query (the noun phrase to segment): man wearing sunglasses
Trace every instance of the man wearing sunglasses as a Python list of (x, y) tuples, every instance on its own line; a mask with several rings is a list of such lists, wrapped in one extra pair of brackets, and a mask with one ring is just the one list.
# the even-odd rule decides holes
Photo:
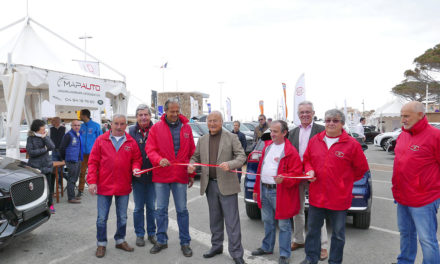
[[(290, 132), (288, 138), (291, 143), (297, 150), (302, 162), (303, 160), (303, 156), (310, 139), (317, 134), (325, 130), (324, 126), (314, 123), (313, 120), (315, 113), (313, 103), (309, 101), (304, 101), (298, 104), (298, 114), (301, 124)], [(291, 247), (292, 251), (305, 247), (305, 216), (304, 212), (305, 192), (309, 188), (309, 184), (307, 180), (303, 180), (299, 186), (299, 190), (300, 210), (298, 214), (293, 217), (293, 227), (294, 225), (293, 240)], [(321, 230), (321, 247), (320, 260), (322, 261), (328, 258), (328, 240), (325, 220)]]
[(354, 182), (361, 179), (366, 171), (368, 171), (368, 164), (360, 144), (353, 138), (347, 134), (343, 128), (345, 121), (345, 116), (340, 110), (332, 109), (325, 112), (325, 130), (310, 140), (303, 157), (304, 165), (304, 171), (309, 175), (314, 177), (311, 181), (309, 191), (308, 230), (305, 245), (306, 259), (301, 262), (301, 264), (314, 264), (318, 263), (320, 257), (321, 243), (321, 230), (325, 217), (329, 218), (332, 226), (331, 249), (330, 247), (329, 263), (340, 264), (343, 260), (343, 251), (345, 243), (345, 227), (347, 211), (351, 205), (352, 199), (352, 190)]
[(265, 115), (261, 114), (258, 118), (259, 125), (256, 128), (255, 126), (254, 135), (254, 142), (258, 142), (261, 137), (268, 128), (269, 128), (267, 123)]

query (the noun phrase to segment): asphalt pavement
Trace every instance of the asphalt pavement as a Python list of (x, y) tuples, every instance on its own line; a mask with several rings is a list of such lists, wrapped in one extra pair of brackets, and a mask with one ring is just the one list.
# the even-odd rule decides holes
[[(199, 183), (196, 179), (194, 187), (188, 190), (188, 206), (190, 217), (190, 233), (192, 238), (191, 245), (194, 253), (193, 257), (187, 258), (181, 254), (178, 236), (178, 229), (173, 202), (170, 198), (169, 217), (168, 248), (157, 254), (153, 255), (148, 252), (152, 246), (147, 242), (146, 247), (136, 247), (132, 214), (134, 205), (130, 196), (126, 241), (136, 248), (134, 252), (128, 253), (115, 248), (113, 237), (116, 227), (116, 217), (113, 203), (109, 216), (108, 225), (108, 243), (106, 256), (102, 259), (98, 259), (94, 256), (96, 248), (96, 197), (86, 193), (83, 198), (81, 204), (68, 204), (66, 194), (55, 207), (56, 212), (47, 223), (28, 234), (18, 238), (5, 248), (0, 251), (0, 263), (66, 264), (93, 263), (182, 263), (233, 263), (227, 251), (227, 236), (225, 231), (224, 253), (208, 260), (203, 258), (202, 254), (210, 248), (210, 237), (207, 198), (199, 195)], [(373, 201), (371, 227), (366, 230), (353, 228), (351, 216), (347, 218), (346, 235), (346, 242), (344, 252), (344, 263), (355, 264), (378, 264), (395, 262), (399, 251), (399, 233), (397, 228), (396, 207), (392, 198), (391, 185), (392, 167), (394, 156), (370, 144), (366, 153), (370, 166), (373, 182)], [(245, 250), (245, 261), (250, 264), (257, 263), (278, 263), (279, 251), (277, 242), (273, 255), (267, 255), (263, 257), (252, 257), (249, 252), (261, 246), (261, 241), (264, 234), (263, 223), (259, 220), (251, 220), (246, 215), (242, 192), (239, 196), (239, 202), (242, 236), (242, 243)], [(300, 249), (293, 252), (289, 263), (295, 264), (300, 263), (305, 257), (304, 249)], [(422, 255), (420, 246), (416, 263), (422, 263)], [(328, 233), (331, 237), (331, 227), (328, 222)]]

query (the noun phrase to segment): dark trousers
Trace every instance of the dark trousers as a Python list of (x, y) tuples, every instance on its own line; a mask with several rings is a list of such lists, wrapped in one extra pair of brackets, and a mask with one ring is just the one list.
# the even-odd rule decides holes
[(55, 175), (51, 173), (46, 173), (48, 174), (45, 174), (49, 187), (49, 191), (50, 193), (48, 199), (48, 204), (49, 206), (53, 205), (54, 186), (55, 182)]
[(212, 235), (211, 237), (212, 249), (217, 250), (223, 246), (224, 236), (224, 225), (226, 225), (226, 229), (228, 236), (229, 252), (232, 258), (238, 258), (243, 257), (243, 248), (241, 242), (241, 233), (237, 194), (229, 195), (222, 195), (219, 190), (217, 182), (210, 179), (206, 192), (209, 209), (210, 228)]
[(325, 217), (328, 216), (332, 227), (332, 232), (330, 249), (329, 260), (329, 264), (340, 264), (343, 260), (343, 251), (345, 243), (345, 229), (347, 210), (333, 210), (315, 207), (310, 204), (308, 214), (308, 232), (306, 237), (305, 246), (306, 258), (313, 264), (318, 263), (321, 249), (321, 229), (323, 225)]
[(68, 171), (67, 178), (67, 192), (68, 200), (73, 200), (75, 197), (75, 193), (74, 189), (79, 176), (81, 166), (81, 162), (80, 161), (76, 162), (66, 161), (66, 166)]
[(86, 172), (88, 168), (88, 164), (89, 154), (83, 154), (83, 160), (81, 164), (80, 178), (79, 179), (78, 191), (82, 193), (84, 190), (85, 185), (86, 181)]

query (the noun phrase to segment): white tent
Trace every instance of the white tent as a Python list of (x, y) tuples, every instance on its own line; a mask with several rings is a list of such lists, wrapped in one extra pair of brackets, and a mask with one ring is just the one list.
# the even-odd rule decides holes
[[(125, 76), (75, 45), (50, 30), (29, 17), (25, 17), (5, 27), (0, 29), (0, 34), (7, 33), (21, 24), (21, 31), (11, 32), (15, 36), (8, 42), (4, 43), (0, 51), (0, 113), (6, 112), (6, 126), (5, 124), (7, 149), (6, 155), (15, 158), (19, 158), (19, 145), (18, 141), (20, 121), (24, 112), (27, 123), (30, 124), (34, 119), (42, 118), (42, 105), (45, 100), (54, 104), (57, 110), (63, 109), (78, 110), (86, 108), (99, 110), (104, 104), (102, 99), (109, 100), (114, 113), (126, 114), (127, 108), (127, 93), (125, 81)], [(116, 73), (121, 80), (104, 79), (83, 71), (73, 59), (85, 54), (105, 66), (114, 74)], [(66, 97), (60, 98), (56, 96), (49, 96), (55, 92), (66, 93)], [(31, 23), (37, 25), (41, 32), (37, 33)], [(96, 90), (94, 94), (89, 90)], [(76, 96), (83, 96), (79, 100)], [(58, 88), (54, 83), (58, 82)], [(87, 93), (79, 90), (87, 90)], [(46, 34), (44, 38), (39, 37)], [(61, 90), (60, 86), (66, 89)], [(79, 89), (72, 92), (75, 88)]]
[(400, 111), (404, 104), (405, 104), (409, 101), (405, 99), (400, 97), (396, 97), (393, 100), (388, 102), (382, 106), (375, 110), (374, 114), (370, 117), (370, 122), (378, 128), (383, 132), (388, 131), (392, 131), (395, 129), (400, 127)]

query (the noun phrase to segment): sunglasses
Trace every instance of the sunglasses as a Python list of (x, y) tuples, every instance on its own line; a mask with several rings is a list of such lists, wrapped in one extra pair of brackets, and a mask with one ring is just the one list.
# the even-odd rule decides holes
[(340, 122), (342, 120), (334, 119), (330, 120), (332, 119), (327, 119), (326, 118), (325, 123), (327, 123), (327, 124), (332, 122), (332, 123), (336, 124)]
[(259, 119), (259, 121), (264, 121), (264, 119)]

